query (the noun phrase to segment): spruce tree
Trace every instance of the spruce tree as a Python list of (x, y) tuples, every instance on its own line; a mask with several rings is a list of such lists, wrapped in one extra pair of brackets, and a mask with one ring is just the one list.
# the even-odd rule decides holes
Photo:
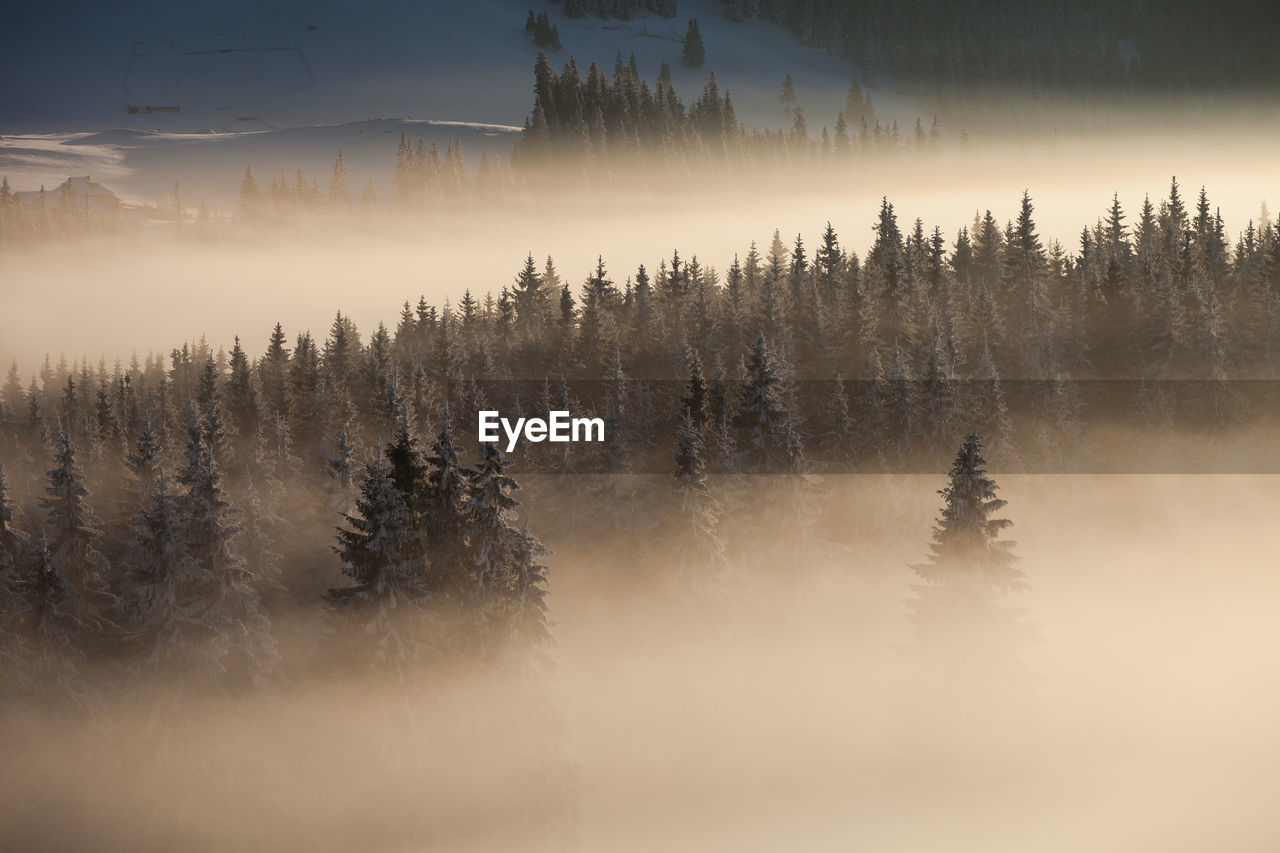
[(26, 399), (19, 375), (17, 362), (13, 361), (10, 366), (3, 389), (0, 393), (0, 400), (10, 419), (16, 422), (19, 416), (26, 406)]
[(175, 500), (176, 524), (182, 546), (181, 568), (174, 578), (179, 592), (171, 599), (173, 610), (152, 615), (204, 635), (204, 642), (193, 645), (182, 641), (179, 653), (186, 659), (185, 668), (210, 688), (232, 693), (263, 685), (271, 678), (278, 664), (278, 653), (261, 597), (261, 579), (250, 572), (233, 541), (243, 530), (239, 511), (232, 506), (222, 486), (219, 467), (207, 440), (207, 431), (197, 422), (189, 431), (185, 465), (178, 478), (187, 491)]
[(350, 209), (352, 199), (351, 192), (347, 182), (347, 170), (341, 149), (339, 149), (333, 169), (329, 190), (329, 203), (334, 209), (344, 212)]
[(252, 166), (248, 164), (240, 186), (239, 199), (239, 214), (242, 219), (248, 221), (261, 217), (263, 213), (263, 199), (261, 189), (253, 173)]
[(162, 463), (163, 445), (154, 427), (152, 417), (148, 414), (143, 416), (135, 446), (125, 458), (125, 466), (130, 475), (127, 491), (127, 511), (131, 513), (140, 511), (149, 500), (156, 482)]
[(371, 670), (392, 672), (404, 681), (427, 649), (432, 637), (422, 629), (426, 613), (423, 607), (429, 595), (422, 582), (424, 574), (419, 535), (413, 527), (404, 493), (396, 486), (390, 467), (366, 462), (364, 479), (356, 505), (356, 514), (346, 516), (347, 528), (338, 528), (338, 544), (333, 548), (343, 563), (343, 573), (353, 580), (353, 585), (331, 589), (325, 595), (342, 628), (356, 628), (343, 633), (339, 640), (355, 645), (354, 650)]
[(846, 464), (855, 456), (857, 437), (853, 418), (850, 412), (850, 402), (843, 377), (837, 375), (824, 406), (824, 430), (821, 437), (821, 448), (825, 460), (830, 468), (836, 473), (849, 473)]
[(533, 343), (541, 335), (543, 322), (546, 316), (546, 295), (542, 288), (544, 283), (538, 271), (531, 252), (527, 257), (525, 265), (517, 276), (515, 282), (515, 294), (518, 327), (521, 333), (522, 342), (528, 350), (526, 357), (532, 354)]
[[(515, 513), (520, 504), (511, 494), (520, 487), (506, 472), (506, 465), (496, 443), (483, 443), (480, 447), (480, 456), (470, 480), (467, 510), (481, 648), (497, 644), (498, 650), (536, 657), (546, 654), (543, 647), (549, 640), (549, 627), (545, 621), (545, 567), (537, 563), (547, 552), (524, 530), (514, 526)], [(539, 618), (542, 622), (542, 630), (537, 630)]]
[(749, 470), (776, 473), (787, 470), (799, 440), (795, 434), (793, 417), (786, 402), (784, 380), (775, 355), (762, 334), (751, 350), (746, 368), (747, 372), (746, 380), (741, 389), (737, 412), (737, 424), (740, 446), (747, 455), (743, 462)]
[(1026, 588), (1025, 575), (1017, 568), (1012, 542), (999, 537), (1013, 523), (996, 515), (1007, 503), (997, 496), (997, 485), (987, 474), (979, 438), (972, 434), (966, 437), (951, 466), (947, 486), (938, 491), (944, 504), (935, 526), (928, 561), (911, 567), (925, 583), (914, 586), (916, 596), (910, 603), (911, 620), (915, 626), (917, 651), (928, 666), (957, 667), (968, 674), (996, 673), (1015, 662), (1018, 651), (1019, 629), (1013, 615), (999, 605), (1005, 595)]
[(102, 628), (94, 607), (67, 578), (43, 538), (35, 547), (32, 563), (23, 580), (25, 639), (31, 651), (26, 670), (37, 699), (45, 703), (55, 714), (62, 715), (70, 709), (97, 717), (106, 711), (100, 692), (84, 677), (81, 670), (86, 658), (85, 649)]
[(867, 273), (872, 282), (872, 292), (878, 306), (879, 324), (877, 335), (879, 340), (890, 346), (903, 345), (909, 349), (916, 336), (916, 319), (912, 301), (913, 297), (903, 239), (892, 204), (883, 198), (876, 228), (876, 238), (867, 260)]
[(437, 440), (433, 443), (431, 455), (426, 458), (426, 484), (422, 500), (423, 511), (422, 528), (430, 557), (430, 588), (456, 601), (464, 601), (471, 595), (471, 559), (468, 546), (466, 508), (469, 474), (459, 461), (459, 450), (455, 442), (449, 408), (445, 407)]
[(343, 424), (337, 436), (332, 439), (330, 455), (326, 462), (326, 470), (334, 485), (332, 494), (334, 508), (345, 514), (350, 511), (355, 494), (355, 448), (349, 437), (347, 425)]
[(236, 456), (243, 457), (249, 452), (253, 436), (257, 433), (261, 416), (261, 410), (257, 388), (248, 358), (236, 335), (230, 359), (230, 369), (226, 384), (226, 406), (236, 443)]
[(483, 595), (486, 588), (498, 596), (512, 581), (509, 562), (509, 534), (513, 531), (508, 522), (520, 504), (510, 494), (519, 488), (515, 480), (506, 474), (506, 467), (497, 443), (481, 443), (478, 463), (468, 485), (469, 491), (468, 510), (473, 539), (475, 584)]
[(203, 441), (220, 465), (225, 466), (233, 458), (232, 441), (236, 431), (227, 414), (221, 387), (221, 371), (211, 353), (201, 368), (194, 400), (198, 407), (198, 416), (203, 432)]
[(96, 465), (109, 474), (116, 472), (124, 449), (124, 433), (105, 381), (100, 381), (95, 393), (95, 398), (92, 443)]
[(687, 411), (681, 417), (677, 428), (674, 477), (680, 500), (679, 526), (676, 539), (678, 597), (698, 610), (708, 607), (724, 607), (726, 597), (725, 582), (728, 571), (725, 544), (720, 529), (723, 513), (721, 506), (708, 485), (704, 458), (705, 450), (700, 430)]
[(794, 106), (796, 102), (796, 94), (793, 81), (790, 74), (787, 73), (784, 79), (779, 100), (787, 117), (791, 117)]
[(268, 344), (267, 351), (262, 360), (261, 373), (264, 396), (272, 416), (283, 416), (288, 414), (288, 383), (290, 350), (287, 344), (287, 338), (280, 324), (276, 323)]
[(683, 40), (682, 63), (691, 68), (701, 68), (706, 62), (705, 46), (696, 19), (689, 19), (688, 28)]
[(19, 557), (23, 554), (28, 538), (26, 533), (18, 529), (15, 524), (14, 503), (8, 496), (8, 484), (4, 467), (0, 464), (0, 576), (6, 574), (6, 570), (11, 573), (16, 573)]
[(176, 505), (176, 497), (170, 493), (163, 472), (158, 471), (143, 506), (134, 518), (131, 549), (126, 561), (128, 573), (120, 609), (129, 632), (128, 641), (140, 647), (135, 659), (142, 671), (152, 671), (191, 639), (182, 635), (188, 624), (174, 617), (178, 599), (177, 585), (186, 565)]
[(981, 356), (973, 377), (974, 392), (970, 400), (969, 413), (969, 423), (974, 426), (971, 431), (988, 437), (988, 446), (1000, 451), (1006, 458), (1011, 454), (1009, 445), (1012, 429), (1007, 403), (1000, 377), (989, 345), (984, 337)]
[(0, 466), (0, 659), (13, 675), (6, 684), (0, 687), (0, 710), (6, 706), (7, 701), (27, 686), (24, 669), (24, 650), (17, 632), (18, 622), (24, 611), (21, 568), (27, 557), (28, 535), (15, 527), (13, 505), (8, 496), (3, 466)]
[(84, 483), (84, 475), (76, 459), (77, 449), (68, 432), (64, 429), (59, 435), (54, 458), (54, 468), (48, 472), (47, 496), (41, 500), (41, 506), (46, 510), (45, 531), (51, 558), (79, 594), (98, 606), (108, 606), (113, 598), (109, 590), (110, 565), (96, 547), (102, 538), (101, 521), (93, 512), (88, 503), (89, 492)]
[(276, 501), (270, 498), (270, 477), (263, 477), (267, 484), (268, 493), (264, 495), (250, 478), (247, 482), (244, 491), (244, 529), (241, 535), (239, 547), (249, 573), (255, 580), (259, 595), (271, 613), (275, 613), (280, 604), (286, 602), (287, 590), (281, 581), (281, 567), (282, 555), (276, 550), (289, 527), (289, 522), (275, 511)]
[(879, 397), (876, 404), (882, 419), (884, 448), (888, 461), (898, 466), (904, 465), (913, 460), (916, 452), (921, 448), (929, 425), (924, 423), (920, 404), (921, 389), (904, 348), (895, 344), (889, 368), (883, 372), (883, 381), (878, 384)]
[(708, 415), (708, 390), (701, 357), (697, 349), (686, 344), (684, 348), (685, 352), (685, 366), (686, 378), (684, 394), (681, 400), (681, 416), (689, 418), (695, 429), (702, 430), (706, 423)]
[(414, 526), (418, 525), (425, 507), (427, 484), (426, 465), (418, 448), (413, 415), (408, 402), (402, 401), (398, 407), (396, 426), (392, 440), (385, 449), (385, 455), (394, 485), (403, 496)]

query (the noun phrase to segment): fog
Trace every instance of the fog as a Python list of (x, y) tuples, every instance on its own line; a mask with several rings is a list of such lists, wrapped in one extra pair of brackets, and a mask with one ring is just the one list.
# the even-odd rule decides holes
[[(1080, 229), (1098, 222), (1117, 193), (1131, 225), (1146, 195), (1158, 204), (1176, 175), (1188, 205), (1203, 185), (1233, 241), (1258, 219), (1268, 197), (1280, 208), (1280, 174), (1272, 167), (1271, 134), (1254, 125), (1175, 130), (1160, 123), (1152, 129), (1098, 135), (1029, 135), (1024, 142), (981, 140), (933, 154), (884, 156), (850, 164), (848, 177), (819, 168), (713, 177), (687, 188), (652, 174), (632, 182), (620, 166), (618, 178), (629, 182), (614, 191), (557, 190), (500, 207), (482, 203), (419, 217), (383, 209), (348, 222), (305, 220), (232, 229), (211, 240), (159, 226), (121, 237), (0, 253), (0, 281), (5, 309), (0, 318), (0, 360), (18, 361), (25, 375), (35, 369), (46, 354), (125, 361), (136, 351), (166, 353), (180, 342), (205, 336), (217, 349), (239, 334), (250, 354), (259, 354), (275, 321), (290, 332), (325, 329), (339, 309), (368, 331), (381, 320), (393, 328), (402, 302), (425, 295), (429, 302), (457, 301), (467, 288), (478, 298), (508, 286), (529, 252), (541, 263), (549, 254), (574, 293), (601, 254), (619, 286), (643, 262), (651, 271), (674, 250), (722, 271), (754, 241), (764, 253), (776, 228), (789, 249), (799, 233), (812, 248), (829, 220), (845, 246), (863, 256), (873, 237), (872, 227), (883, 196), (893, 203), (904, 231), (917, 218), (941, 229), (950, 246), (958, 230), (989, 208), (1000, 225), (1015, 218), (1024, 189), (1033, 196), (1037, 226), (1046, 246), (1056, 238), (1068, 252), (1078, 250)], [(235, 187), (240, 175), (224, 167), (201, 180)], [(198, 172), (181, 174), (189, 204), (201, 179)]]
[[(563, 748), (581, 791), (575, 843), (588, 850), (842, 850), (860, 846), (913, 850), (1265, 850), (1280, 829), (1269, 799), (1280, 777), (1274, 716), (1279, 695), (1268, 679), (1280, 651), (1272, 626), (1280, 587), (1269, 564), (1269, 519), (1280, 485), (1276, 477), (1059, 477), (1001, 477), (1030, 591), (1015, 598), (1039, 637), (1025, 652), (1029, 675), (982, 690), (962, 668), (943, 680), (916, 680), (902, 650), (910, 635), (902, 606), (912, 583), (906, 564), (920, 559), (940, 477), (830, 478), (833, 496), (822, 516), (841, 546), (801, 555), (799, 572), (731, 575), (732, 616), (708, 621), (689, 613), (671, 595), (670, 545), (620, 551), (608, 540), (561, 550), (552, 582), (559, 671), (545, 689), (564, 717)], [(509, 675), (437, 674), (408, 692), (388, 681), (303, 675), (270, 697), (188, 707), (176, 717), (149, 717), (126, 697), (109, 737), (48, 719), (22, 718), (9, 731), (21, 759), (6, 764), (2, 833), (21, 847), (145, 849), (423, 849), (531, 849), (524, 809), (548, 797), (547, 754), (522, 742), (514, 722), (537, 706)]]
[[(899, 602), (908, 593), (903, 564), (921, 557), (904, 520), (876, 512), (877, 485), (844, 483), (863, 499), (834, 513), (894, 538), (869, 548), (863, 538), (845, 564), (816, 571), (799, 584), (780, 577), (755, 587), (758, 606), (743, 634), (716, 646), (675, 640), (676, 652), (648, 632), (617, 644), (633, 651), (595, 662), (600, 676), (629, 685), (620, 714), (608, 692), (592, 698), (594, 738), (583, 734), (584, 755), (610, 755), (599, 776), (604, 849), (848, 849), (850, 845), (915, 850), (1201, 849), (1204, 845), (1263, 850), (1278, 828), (1264, 801), (1276, 778), (1273, 692), (1260, 683), (1278, 651), (1270, 620), (1280, 588), (1255, 555), (1265, 552), (1263, 517), (1280, 484), (1272, 478), (1048, 478), (1003, 478), (1019, 552), (1034, 589), (1017, 600), (1039, 628), (1040, 641), (1029, 654), (1031, 680), (1006, 683), (989, 705), (973, 701), (963, 670), (950, 682), (928, 684), (926, 707), (904, 700), (904, 667), (893, 646), (908, 640)], [(904, 485), (922, 509), (936, 481), (922, 478)], [(646, 612), (635, 620), (651, 628), (663, 620)]]

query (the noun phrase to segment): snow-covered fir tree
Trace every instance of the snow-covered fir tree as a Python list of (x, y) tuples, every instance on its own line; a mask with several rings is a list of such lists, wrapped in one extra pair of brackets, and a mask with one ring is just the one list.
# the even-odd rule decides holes
[(1007, 502), (997, 497), (997, 486), (987, 473), (979, 438), (972, 434), (965, 438), (950, 469), (947, 485), (939, 491), (944, 503), (935, 525), (928, 560), (911, 568), (924, 582), (914, 586), (915, 596), (909, 603), (910, 618), (915, 627), (915, 654), (924, 667), (944, 671), (955, 666), (958, 673), (996, 672), (1015, 664), (1026, 634), (1015, 614), (1001, 603), (1006, 595), (1027, 588), (1025, 574), (1017, 567), (1012, 542), (999, 537), (1013, 523), (997, 515)]
[(30, 651), (23, 674), (31, 681), (35, 699), (55, 714), (76, 713), (100, 716), (107, 711), (101, 693), (86, 677), (82, 669), (86, 660), (86, 648), (103, 628), (94, 607), (67, 578), (45, 540), (41, 539), (35, 546), (30, 566), (23, 578), (23, 616), (24, 638)]
[(426, 484), (422, 496), (422, 528), (430, 555), (431, 588), (442, 596), (457, 602), (465, 601), (471, 594), (471, 564), (466, 525), (466, 508), (469, 474), (459, 461), (459, 449), (455, 441), (450, 413), (447, 405), (442, 413), (440, 430), (431, 450), (431, 455), (426, 457)]
[(84, 483), (84, 474), (77, 461), (77, 447), (66, 429), (59, 433), (54, 458), (54, 468), (48, 472), (47, 496), (40, 501), (46, 511), (45, 534), (52, 561), (79, 593), (98, 606), (107, 606), (113, 597), (110, 591), (110, 565), (97, 546), (102, 537), (101, 520), (93, 512), (88, 503), (89, 492)]
[(414, 668), (433, 647), (434, 634), (429, 628), (430, 612), (427, 606), (431, 594), (424, 584), (425, 569), (420, 532), (413, 527), (406, 495), (396, 486), (391, 467), (366, 462), (365, 475), (355, 507), (355, 514), (346, 516), (346, 527), (338, 529), (338, 544), (333, 548), (343, 562), (343, 573), (353, 580), (352, 585), (330, 589), (325, 596), (339, 623), (337, 642), (364, 667), (394, 673), (401, 680), (409, 678)]
[(762, 333), (752, 348), (746, 367), (746, 379), (742, 386), (736, 414), (740, 449), (749, 456), (743, 461), (749, 470), (776, 472), (788, 470), (798, 441), (793, 416), (787, 405), (784, 379), (775, 355)]
[(165, 509), (166, 522), (177, 530), (181, 553), (174, 570), (162, 580), (173, 589), (156, 599), (164, 604), (146, 616), (154, 627), (152, 656), (162, 661), (180, 659), (188, 677), (205, 688), (232, 694), (268, 683), (278, 665), (278, 651), (261, 598), (260, 579), (250, 572), (233, 541), (243, 530), (239, 511), (233, 508), (222, 486), (220, 471), (212, 448), (207, 445), (208, 428), (198, 421), (190, 429), (185, 455), (187, 462), (177, 479), (187, 490), (173, 499), (172, 509)]
[(725, 544), (720, 527), (723, 516), (722, 507), (708, 484), (702, 437), (688, 410), (681, 415), (677, 431), (674, 476), (680, 500), (675, 541), (678, 564), (675, 580), (677, 597), (700, 609), (723, 609), (727, 604), (726, 582), (729, 570)]

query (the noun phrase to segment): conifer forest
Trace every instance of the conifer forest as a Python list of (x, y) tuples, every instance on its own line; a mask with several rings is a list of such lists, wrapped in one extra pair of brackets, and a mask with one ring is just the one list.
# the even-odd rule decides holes
[(1269, 4), (1065, 0), (949, 4), (868, 0), (494, 0), (316, 9), (234, 0), (194, 7), (119, 0), (16, 12), (0, 135), (0, 849), (31, 851), (837, 851), (1267, 851), (1280, 846), (1279, 630), (1272, 520), (1280, 511), (1280, 223), (1274, 99), (1280, 87)]

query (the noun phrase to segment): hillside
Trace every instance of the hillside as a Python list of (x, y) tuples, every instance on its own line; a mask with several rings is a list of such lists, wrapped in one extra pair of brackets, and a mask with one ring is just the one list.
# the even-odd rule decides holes
[[(232, 182), (248, 162), (263, 176), (304, 174), (324, 181), (341, 147), (354, 184), (386, 191), (396, 142), (401, 131), (444, 148), (452, 138), (461, 142), (471, 165), (485, 150), (506, 156), (532, 104), (532, 70), (537, 50), (523, 27), (529, 8), (550, 13), (565, 47), (550, 58), (557, 68), (573, 56), (584, 70), (594, 60), (611, 69), (616, 55), (635, 55), (643, 76), (655, 81), (663, 62), (669, 64), (677, 91), (692, 101), (713, 69), (732, 94), (740, 120), (749, 126), (781, 126), (789, 122), (778, 101), (781, 79), (790, 73), (812, 129), (833, 125), (856, 69), (846, 61), (799, 43), (768, 22), (727, 22), (718, 3), (681, 1), (679, 18), (642, 17), (634, 20), (564, 19), (558, 4), (528, 0), (485, 0), (459, 5), (376, 2), (311, 8), (296, 3), (236, 1), (182, 8), (147, 0), (126, 0), (109, 7), (77, 2), (60, 9), (21, 9), (18, 24), (30, 36), (0, 57), (8, 78), (37, 82), (19, 87), (0, 103), (0, 171), (21, 190), (56, 185), (72, 173), (106, 181), (126, 201), (167, 204), (175, 181), (182, 181), (191, 206), (205, 199), (214, 210), (231, 210), (237, 186)], [(709, 57), (702, 70), (681, 66), (681, 40), (688, 17), (698, 17)], [(888, 119), (913, 122), (916, 108), (876, 90), (876, 111)]]
[(196, 208), (202, 200), (215, 212), (232, 213), (236, 207), (240, 177), (248, 163), (265, 183), (284, 174), (292, 185), (300, 169), (308, 183), (315, 178), (326, 190), (337, 150), (342, 150), (350, 179), (359, 192), (371, 180), (377, 194), (387, 193), (397, 143), (402, 133), (445, 151), (451, 140), (459, 141), (472, 165), (481, 154), (492, 152), (504, 158), (510, 154), (520, 130), (513, 126), (400, 119), (384, 119), (348, 123), (238, 132), (185, 133), (115, 129), (102, 132), (0, 136), (0, 172), (8, 176), (12, 185), (22, 189), (57, 186), (69, 175), (88, 175), (109, 185), (124, 201), (136, 204), (169, 204), (175, 182), (180, 182), (185, 207)]
[[(573, 54), (584, 67), (594, 60), (611, 66), (616, 55), (635, 53), (643, 74), (654, 79), (663, 61), (671, 65), (677, 90), (696, 94), (712, 68), (733, 93), (742, 119), (751, 124), (780, 124), (784, 120), (777, 99), (782, 77), (790, 72), (814, 125), (833, 122), (855, 68), (844, 60), (800, 44), (770, 23), (725, 21), (719, 2), (681, 0), (678, 18), (643, 17), (630, 21), (563, 18), (558, 4), (528, 0), (479, 0), (465, 4), (410, 4), (388, 0), (317, 7), (277, 0), (177, 6), (150, 0), (130, 0), (104, 5), (79, 2), (57, 7), (19, 10), (15, 27), (28, 35), (0, 58), (7, 78), (31, 81), (0, 102), (0, 127), (7, 132), (56, 132), (128, 127), (177, 131), (232, 130), (351, 122), (371, 118), (404, 117), (520, 125), (531, 107), (531, 71), (537, 50), (523, 28), (528, 10), (549, 11), (565, 48), (551, 59), (559, 65)], [(707, 67), (697, 71), (680, 67), (681, 40), (689, 17), (698, 17), (707, 47)], [(179, 112), (146, 112), (146, 107), (179, 107)]]

